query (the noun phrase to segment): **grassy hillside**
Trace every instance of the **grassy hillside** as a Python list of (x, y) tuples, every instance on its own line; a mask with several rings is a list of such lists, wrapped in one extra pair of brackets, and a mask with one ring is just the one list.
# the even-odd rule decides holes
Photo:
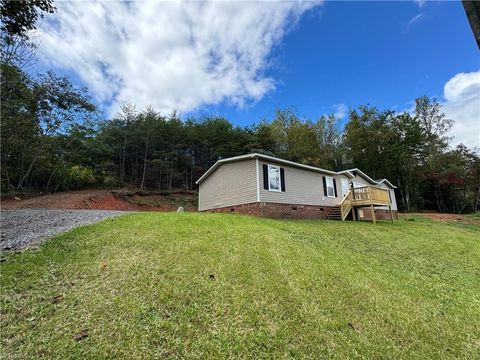
[(81, 228), (50, 240), (39, 250), (9, 255), (1, 267), (2, 330), (1, 335), (2, 357), (93, 358), (114, 357), (136, 359), (155, 357), (170, 358), (318, 358), (322, 356), (341, 359), (362, 358), (403, 359), (422, 358), (480, 358), (480, 227), (473, 225), (438, 223), (420, 219), (380, 224), (325, 221), (281, 221), (226, 214), (170, 213), (141, 213), (108, 220), (96, 225)]

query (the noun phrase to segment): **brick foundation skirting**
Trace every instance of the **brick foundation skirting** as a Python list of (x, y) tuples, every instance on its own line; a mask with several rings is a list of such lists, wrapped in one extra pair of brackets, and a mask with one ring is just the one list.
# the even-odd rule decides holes
[(257, 202), (255, 203), (245, 204), (207, 210), (211, 212), (236, 213), (249, 214), (262, 217), (275, 218), (286, 218), (309, 219), (319, 219), (326, 218), (329, 213), (333, 208), (329, 206), (320, 206), (306, 205), (290, 204)]
[[(327, 218), (332, 210), (338, 207), (327, 206), (305, 205), (276, 203), (256, 202), (254, 203), (244, 204), (206, 210), (204, 211), (223, 213), (234, 213), (249, 214), (262, 217), (273, 218), (313, 219), (323, 219)], [(378, 209), (375, 212), (377, 220), (389, 220), (390, 216), (388, 211)], [(370, 208), (363, 208), (363, 218), (358, 219), (371, 220)], [(394, 218), (398, 219), (397, 211), (393, 211)]]
[[(358, 208), (357, 211), (357, 218), (360, 220), (367, 220), (372, 221), (371, 210), (368, 206), (363, 208)], [(376, 219), (379, 220), (390, 220), (390, 214), (389, 210), (381, 209), (376, 209), (374, 210)], [(398, 220), (398, 211), (394, 210), (392, 210), (393, 218)]]

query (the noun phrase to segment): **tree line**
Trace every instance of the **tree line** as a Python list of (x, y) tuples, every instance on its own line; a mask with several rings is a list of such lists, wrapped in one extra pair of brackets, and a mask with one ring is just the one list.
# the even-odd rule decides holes
[[(477, 212), (480, 204), (480, 160), (477, 152), (462, 145), (452, 148), (447, 134), (454, 120), (446, 117), (438, 100), (424, 96), (417, 99), (414, 111), (400, 113), (367, 105), (350, 109), (346, 120), (342, 121), (333, 115), (323, 115), (315, 119), (301, 117), (293, 108), (278, 109), (272, 117), (246, 127), (236, 126), (223, 117), (214, 116), (182, 118), (174, 111), (168, 115), (159, 113), (152, 108), (138, 109), (132, 104), (126, 104), (112, 118), (104, 118), (95, 105), (86, 88), (77, 88), (66, 78), (51, 72), (33, 75), (26, 70), (24, 54), (35, 50), (26, 34), (34, 28), (34, 24), (40, 13), (55, 11), (50, 0), (39, 0), (40, 8), (32, 1), (33, 10), (19, 14), (15, 7), (2, 11), (2, 50), (1, 75), (1, 171), (0, 182), (2, 195), (29, 192), (51, 192), (100, 186), (112, 188), (128, 186), (155, 191), (196, 190), (195, 182), (216, 160), (247, 153), (258, 152), (331, 170), (342, 170), (356, 166), (375, 178), (387, 178), (398, 186), (397, 197), (400, 208), (404, 210), (432, 209), (443, 212)], [(19, 16), (23, 26), (14, 26)]]

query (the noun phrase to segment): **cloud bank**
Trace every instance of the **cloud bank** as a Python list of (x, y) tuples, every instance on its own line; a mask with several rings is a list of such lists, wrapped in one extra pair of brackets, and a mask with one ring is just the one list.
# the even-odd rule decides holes
[(265, 74), (270, 66), (270, 58), (272, 50), (305, 12), (320, 2), (195, 2), (125, 1), (88, 2), (57, 2), (58, 12), (40, 27), (41, 44), (39, 50), (42, 61), (48, 65), (72, 71), (87, 85), (98, 101), (108, 106), (111, 113), (117, 109), (119, 104), (131, 102), (140, 107), (151, 105), (157, 110), (167, 112), (175, 109), (185, 113), (205, 106), (225, 102), (238, 106), (261, 99), (267, 93), (275, 88), (275, 80)]
[(455, 121), (449, 135), (453, 137), (453, 144), (457, 144), (462, 143), (472, 148), (478, 147), (480, 151), (480, 70), (476, 72), (464, 73), (458, 73), (447, 82), (444, 87), (444, 95), (443, 110), (447, 116)]

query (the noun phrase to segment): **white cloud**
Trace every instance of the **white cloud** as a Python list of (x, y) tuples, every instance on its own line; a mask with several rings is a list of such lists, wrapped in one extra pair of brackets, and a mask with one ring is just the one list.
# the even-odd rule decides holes
[(447, 82), (444, 87), (444, 95), (443, 110), (449, 118), (453, 119), (455, 122), (450, 132), (450, 136), (453, 136), (453, 144), (456, 145), (462, 143), (471, 148), (476, 147), (480, 147), (480, 70), (476, 72), (464, 73), (458, 73)]
[(414, 0), (415, 3), (420, 7), (422, 7), (426, 5), (427, 1), (428, 0)]
[(240, 107), (246, 102), (259, 100), (276, 86), (274, 79), (265, 75), (272, 50), (297, 21), (303, 13), (320, 2), (214, 2), (106, 1), (57, 2), (58, 12), (40, 26), (41, 39), (40, 54), (43, 62), (49, 65), (74, 71), (85, 83), (100, 102), (111, 104), (111, 111), (115, 111), (120, 103), (131, 102), (140, 107), (152, 105), (156, 110), (168, 112), (175, 109), (185, 112), (226, 101)]
[(409, 25), (410, 25), (421, 20), (423, 17), (423, 15), (424, 14), (420, 13), (414, 17), (409, 21)]
[(336, 104), (334, 105), (335, 111), (334, 116), (338, 119), (342, 119), (346, 116), (347, 112), (348, 109), (346, 105), (342, 103), (338, 104)]

